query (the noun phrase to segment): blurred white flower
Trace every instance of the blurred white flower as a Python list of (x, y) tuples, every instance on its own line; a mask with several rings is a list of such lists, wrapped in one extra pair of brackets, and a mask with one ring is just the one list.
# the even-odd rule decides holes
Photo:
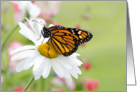
[[(47, 42), (49, 38), (48, 38), (43, 41), (44, 38), (42, 36), (39, 40), (37, 39), (41, 36), (40, 35), (41, 30), (37, 30), (33, 27), (33, 23), (27, 19), (28, 23), (29, 22), (31, 29), (30, 29), (25, 25), (23, 23), (19, 22), (19, 25), (21, 29), (19, 32), (24, 36), (33, 42), (36, 45), (27, 45), (19, 48), (13, 51), (11, 54), (15, 54), (11, 59), (14, 62), (20, 60), (22, 60), (22, 62), (20, 62), (16, 68), (16, 71), (19, 72), (23, 70), (27, 70), (28, 69), (34, 65), (33, 69), (33, 73), (35, 80), (39, 79), (42, 75), (43, 78), (47, 78), (50, 72), (51, 67), (53, 68), (55, 72), (60, 78), (64, 78), (68, 81), (72, 81), (71, 75), (76, 78), (78, 78), (78, 74), (82, 74), (80, 68), (79, 70), (78, 66), (81, 66), (82, 62), (76, 58), (80, 55), (76, 53), (75, 53), (70, 56), (66, 57), (62, 55), (58, 55), (58, 53), (50, 46), (45, 42)], [(54, 56), (54, 58), (50, 58), (45, 56), (47, 51), (49, 56)], [(44, 27), (40, 26), (42, 27), (38, 26), (41, 27), (38, 29), (42, 29)], [(42, 51), (46, 53), (44, 53), (40, 52)], [(17, 52), (19, 54), (16, 54)], [(54, 25), (49, 25), (52, 26)], [(47, 50), (50, 49), (49, 51)]]
[(61, 1), (35, 1), (34, 4), (38, 6), (40, 9), (41, 10), (40, 17), (44, 18), (47, 22), (51, 19), (51, 17), (57, 14), (59, 10), (60, 2)]
[(12, 1), (15, 13), (15, 17), (14, 15), (15, 21), (16, 23), (20, 21), (25, 17), (26, 13), (28, 13), (31, 19), (32, 17), (34, 19), (39, 16), (40, 12), (40, 8), (34, 4), (30, 1)]
[(52, 16), (57, 14), (59, 10), (60, 1), (32, 1), (34, 2), (30, 1), (12, 1), (15, 13), (15, 21), (16, 23), (22, 20), (25, 16), (28, 11), (28, 13), (31, 19), (35, 19), (36, 17), (40, 17), (46, 20), (47, 21), (49, 21)]

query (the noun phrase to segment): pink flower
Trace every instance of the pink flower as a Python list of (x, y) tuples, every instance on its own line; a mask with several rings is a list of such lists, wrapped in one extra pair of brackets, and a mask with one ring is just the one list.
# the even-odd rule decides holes
[(98, 80), (93, 79), (95, 80), (89, 79), (85, 81), (85, 86), (88, 91), (92, 91), (97, 89), (99, 85), (99, 84)]
[[(9, 58), (10, 61), (12, 59), (10, 58), (14, 55), (10, 55), (11, 52), (16, 49), (22, 46), (22, 44), (21, 43), (17, 41), (14, 41), (10, 43), (8, 51), (9, 55), (10, 60)], [(15, 62), (9, 61), (9, 64), (11, 68), (12, 73), (13, 71), (14, 73), (16, 69), (16, 65), (21, 61)]]
[(14, 91), (24, 91), (24, 87), (16, 87), (18, 88), (14, 89)]
[(84, 61), (83, 65), (85, 70), (89, 70), (91, 67), (91, 66), (90, 62), (86, 61)]
[(82, 44), (80, 45), (82, 46), (86, 46), (86, 42)]
[(63, 89), (59, 88), (57, 89), (53, 89), (50, 91), (66, 91)]
[(57, 76), (58, 77), (53, 78), (52, 83), (52, 84), (60, 86), (63, 86), (63, 83), (65, 83), (69, 89), (73, 90), (74, 88), (75, 90), (75, 82), (74, 81), (70, 82), (65, 80), (65, 78), (61, 78)]
[(79, 29), (80, 29), (80, 24), (76, 24), (75, 27)]
[(53, 25), (60, 25), (61, 27), (61, 24), (59, 22), (55, 21), (54, 20)]
[(38, 6), (41, 10), (40, 17), (44, 18), (46, 21), (47, 23), (51, 18), (51, 17), (57, 14), (59, 10), (60, 1), (35, 1), (34, 4)]
[(1, 76), (1, 85), (4, 81), (4, 79), (2, 75)]

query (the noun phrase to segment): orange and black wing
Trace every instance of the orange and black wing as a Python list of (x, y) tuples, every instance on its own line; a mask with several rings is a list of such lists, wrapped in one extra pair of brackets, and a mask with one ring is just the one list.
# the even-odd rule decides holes
[(80, 44), (81, 44), (88, 41), (92, 38), (92, 34), (86, 31), (80, 29), (72, 28), (66, 28), (62, 26), (53, 26), (49, 28), (49, 29), (51, 33), (50, 38), (48, 42), (48, 44), (52, 46), (58, 53), (64, 55), (64, 56), (68, 56), (75, 52)]

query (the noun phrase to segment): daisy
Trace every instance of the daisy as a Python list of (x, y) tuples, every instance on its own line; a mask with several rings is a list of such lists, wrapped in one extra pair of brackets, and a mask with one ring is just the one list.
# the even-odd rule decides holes
[[(75, 53), (67, 57), (64, 56), (59, 54), (50, 46), (45, 42), (47, 42), (49, 38), (48, 38), (43, 41), (44, 37), (43, 39), (42, 35), (40, 39), (40, 31), (41, 31), (43, 27), (41, 24), (37, 29), (37, 31), (33, 25), (32, 21), (29, 21), (26, 17), (26, 19), (30, 25), (31, 29), (30, 30), (27, 26), (20, 22), (18, 23), (21, 29), (19, 32), (20, 33), (24, 36), (30, 40), (35, 44), (33, 45), (28, 45), (18, 48), (12, 52), (10, 53), (15, 55), (11, 58), (12, 62), (15, 62), (19, 60), (23, 60), (17, 65), (16, 70), (18, 72), (22, 72), (20, 71), (26, 70), (33, 66), (33, 69), (32, 69), (35, 80), (39, 79), (42, 75), (43, 78), (47, 78), (49, 75), (51, 68), (53, 68), (53, 69), (57, 75), (61, 78), (65, 78), (68, 81), (72, 81), (71, 75), (75, 78), (77, 79), (78, 78), (78, 74), (82, 74), (81, 70), (79, 68), (82, 64), (82, 62), (76, 58), (80, 55), (76, 53)], [(50, 25), (49, 27), (53, 26), (54, 25)], [(49, 52), (47, 52), (48, 50), (49, 48)]]

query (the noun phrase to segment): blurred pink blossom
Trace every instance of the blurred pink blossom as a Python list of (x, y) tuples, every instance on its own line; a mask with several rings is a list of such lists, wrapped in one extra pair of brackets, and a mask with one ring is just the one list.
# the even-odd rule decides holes
[[(10, 55), (11, 52), (16, 49), (22, 46), (22, 44), (21, 43), (17, 41), (14, 41), (9, 44), (8, 52), (9, 56), (9, 60), (11, 60), (11, 57), (14, 55)], [(9, 61), (9, 64), (11, 68), (12, 73), (13, 71), (14, 73), (16, 69), (16, 65), (21, 61), (15, 62)]]
[(90, 62), (86, 61), (84, 61), (83, 65), (85, 70), (89, 70), (91, 67), (91, 66)]
[(61, 24), (59, 22), (55, 21), (54, 20), (53, 25), (60, 25), (61, 27)]
[(85, 81), (85, 86), (88, 91), (92, 91), (97, 89), (99, 85), (99, 81), (94, 79), (89, 79)]
[(51, 91), (66, 91), (63, 89), (59, 88), (57, 89), (51, 89)]
[(79, 29), (80, 29), (81, 25), (80, 27), (80, 24), (76, 24), (75, 27)]
[(80, 45), (82, 46), (86, 46), (87, 43), (86, 42), (82, 44)]
[(3, 83), (4, 79), (2, 75), (1, 76), (1, 85)]
[(57, 76), (58, 77), (53, 78), (52, 80), (52, 84), (56, 85), (61, 86), (65, 83), (69, 89), (74, 90), (76, 86), (74, 81), (70, 82), (66, 81), (65, 78), (61, 78)]
[(13, 90), (15, 91), (24, 91), (24, 87), (18, 87)]

